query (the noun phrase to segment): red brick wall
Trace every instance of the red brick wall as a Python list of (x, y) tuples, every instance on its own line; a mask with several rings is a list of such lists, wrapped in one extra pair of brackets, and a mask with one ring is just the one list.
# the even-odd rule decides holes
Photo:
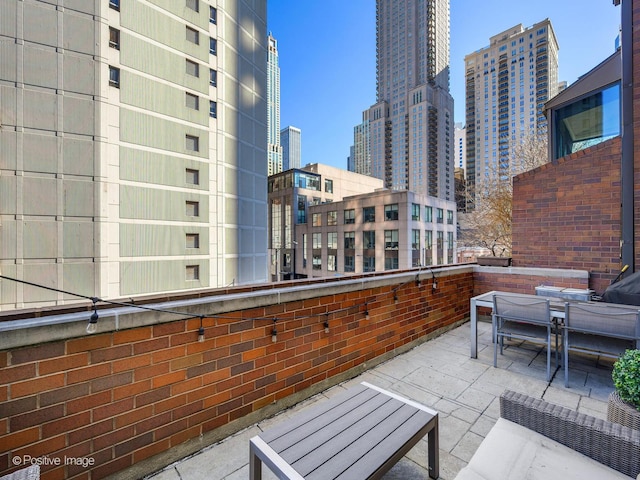
[(575, 153), (561, 159), (556, 163), (550, 163), (514, 178), (513, 213), (513, 266), (561, 268), (586, 270), (590, 272), (590, 288), (601, 294), (612, 279), (617, 275), (621, 267), (620, 254), (621, 222), (620, 205), (621, 201), (620, 178), (621, 138), (616, 138)]
[(480, 269), (474, 273), (474, 282), (473, 295), (476, 296), (493, 290), (527, 294), (535, 294), (535, 288), (542, 285), (559, 287), (584, 289), (588, 288), (588, 279), (582, 279), (570, 277), (562, 277), (539, 274), (518, 274), (510, 273), (509, 269), (492, 268), (491, 271), (484, 271)]
[[(398, 290), (398, 303), (394, 303), (393, 285), (269, 306), (265, 308), (225, 313), (222, 318), (204, 319), (205, 342), (196, 342), (200, 320), (189, 319), (43, 344), (0, 353), (0, 476), (16, 469), (11, 459), (27, 455), (55, 458), (88, 457), (96, 464), (90, 467), (42, 466), (42, 480), (102, 478), (219, 427), (317, 383), (468, 317), (474, 277), (470, 269), (463, 273), (439, 277), (437, 292), (433, 293), (428, 279), (419, 288), (413, 280)], [(257, 318), (279, 316), (277, 342), (271, 340), (272, 321)], [(329, 315), (330, 332), (325, 334), (323, 324), (326, 312), (339, 312)], [(363, 314), (366, 302), (370, 316), (368, 321)]]

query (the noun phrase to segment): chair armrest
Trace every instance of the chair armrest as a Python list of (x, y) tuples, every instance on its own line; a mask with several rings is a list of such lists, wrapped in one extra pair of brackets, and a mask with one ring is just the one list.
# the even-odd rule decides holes
[(640, 472), (640, 431), (581, 413), (526, 395), (506, 390), (500, 397), (500, 413), (502, 417), (539, 433), (624, 474), (635, 478)]

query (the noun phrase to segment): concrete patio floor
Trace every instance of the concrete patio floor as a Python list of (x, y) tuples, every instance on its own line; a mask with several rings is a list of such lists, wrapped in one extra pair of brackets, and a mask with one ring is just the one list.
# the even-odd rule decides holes
[[(517, 391), (591, 415), (606, 419), (607, 399), (613, 388), (611, 377), (612, 361), (590, 356), (570, 355), (570, 388), (564, 388), (563, 369), (556, 369), (550, 383), (545, 381), (545, 365), (546, 357), (543, 347), (529, 343), (509, 343), (502, 356), (498, 355), (498, 368), (493, 368), (493, 352), (490, 323), (482, 320), (479, 324), (478, 359), (470, 359), (470, 323), (465, 324), (369, 370), (361, 375), (331, 388), (272, 417), (256, 424), (187, 458), (181, 460), (146, 478), (157, 480), (237, 480), (249, 478), (249, 439), (273, 425), (283, 421), (302, 410), (323, 401), (357, 383), (365, 381), (421, 403), (439, 412), (440, 479), (451, 480), (466, 465), (499, 416), (499, 396), (506, 389)], [(427, 445), (425, 436), (384, 478), (389, 480), (427, 479)], [(271, 480), (277, 478), (263, 465), (263, 479)]]

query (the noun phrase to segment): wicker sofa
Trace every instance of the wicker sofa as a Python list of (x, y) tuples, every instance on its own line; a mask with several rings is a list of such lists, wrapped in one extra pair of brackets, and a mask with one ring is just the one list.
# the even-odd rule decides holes
[(551, 480), (556, 479), (566, 480), (590, 478), (607, 479), (635, 479), (640, 473), (640, 431), (587, 415), (522, 394), (506, 390), (500, 397), (500, 418), (486, 437), (467, 466), (460, 471), (455, 480), (503, 480), (519, 478)]

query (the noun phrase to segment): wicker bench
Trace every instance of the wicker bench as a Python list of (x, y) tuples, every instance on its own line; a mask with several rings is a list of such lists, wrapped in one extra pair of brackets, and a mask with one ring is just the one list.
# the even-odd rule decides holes
[(519, 393), (506, 390), (500, 398), (500, 418), (480, 446), (467, 466), (460, 471), (455, 480), (496, 480), (516, 478), (540, 479), (561, 478), (565, 480), (588, 478), (626, 479), (640, 475), (640, 431), (590, 416)]

